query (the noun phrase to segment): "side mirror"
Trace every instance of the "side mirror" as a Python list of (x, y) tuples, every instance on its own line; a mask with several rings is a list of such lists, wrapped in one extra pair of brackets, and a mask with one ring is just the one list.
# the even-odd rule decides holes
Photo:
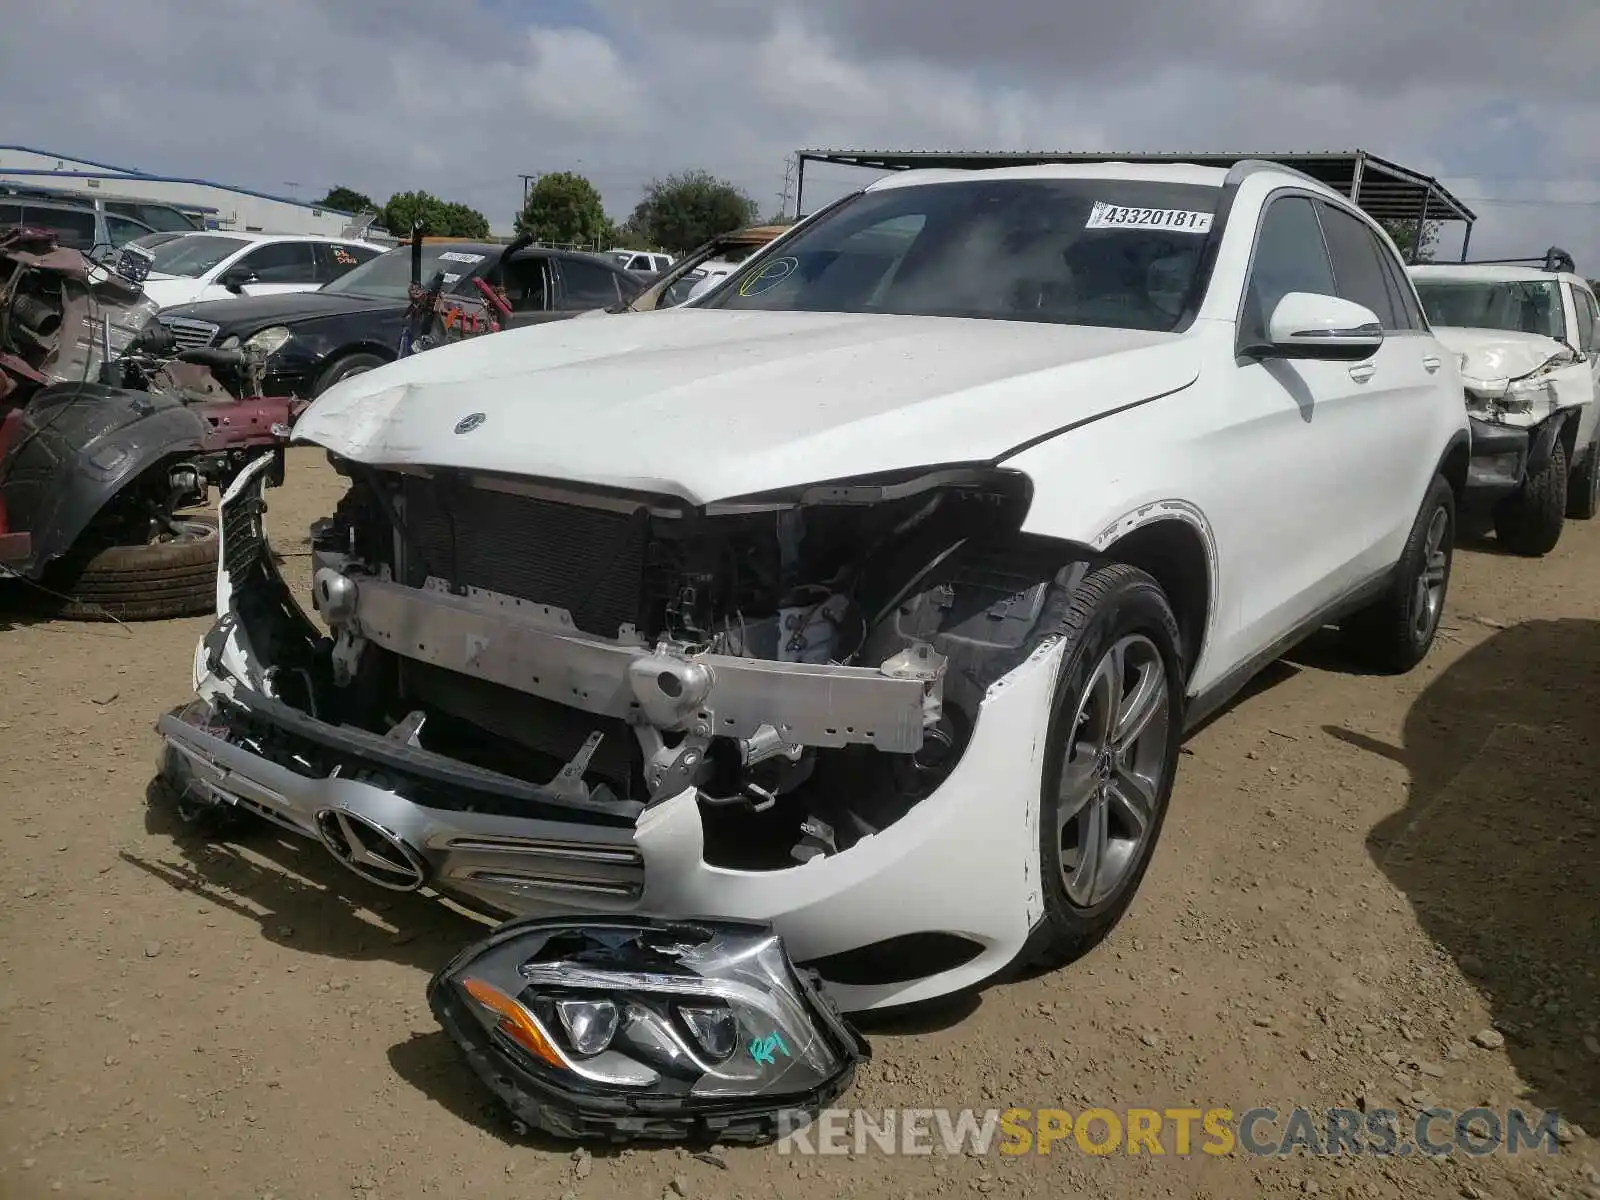
[(1281, 298), (1269, 319), (1267, 347), (1250, 347), (1247, 352), (1263, 357), (1358, 361), (1368, 358), (1382, 346), (1384, 335), (1379, 316), (1367, 307), (1338, 297), (1302, 292), (1291, 292)]
[(219, 281), (230, 293), (238, 294), (242, 292), (243, 287), (257, 280), (256, 274), (247, 267), (234, 267), (223, 273)]

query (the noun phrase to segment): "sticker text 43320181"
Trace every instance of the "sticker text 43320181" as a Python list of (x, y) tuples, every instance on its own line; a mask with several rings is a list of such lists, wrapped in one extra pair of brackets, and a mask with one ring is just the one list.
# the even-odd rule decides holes
[(1214, 214), (1201, 211), (1149, 208), (1117, 205), (1096, 201), (1086, 222), (1086, 229), (1147, 229), (1202, 234), (1210, 232)]

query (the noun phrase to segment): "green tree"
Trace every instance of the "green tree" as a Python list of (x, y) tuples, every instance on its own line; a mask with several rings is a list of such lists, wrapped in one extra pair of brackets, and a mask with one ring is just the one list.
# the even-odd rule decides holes
[(587, 178), (572, 172), (552, 172), (543, 175), (535, 182), (515, 223), (517, 235), (530, 234), (542, 243), (593, 246), (609, 245), (617, 232), (605, 212), (601, 195)]
[(341, 185), (331, 188), (323, 198), (315, 202), (316, 206), (356, 214), (377, 211), (378, 207), (367, 195)]
[(382, 214), (385, 227), (402, 240), (409, 236), (416, 223), (420, 222), (427, 236), (482, 238), (489, 236), (489, 224), (483, 214), (463, 204), (444, 201), (423, 190), (393, 194), (384, 206)]
[(447, 232), (445, 236), (485, 239), (490, 236), (490, 226), (486, 217), (480, 212), (462, 203), (454, 202), (445, 205)]
[(751, 198), (731, 183), (717, 179), (704, 170), (682, 172), (650, 183), (630, 219), (630, 225), (652, 245), (673, 253), (682, 253), (693, 249), (714, 236), (752, 224), (756, 220), (757, 206)]
[(1432, 262), (1442, 224), (1437, 221), (1420, 222), (1413, 220), (1388, 219), (1380, 222), (1397, 246), (1406, 262), (1413, 262), (1413, 248), (1416, 250), (1414, 262)]

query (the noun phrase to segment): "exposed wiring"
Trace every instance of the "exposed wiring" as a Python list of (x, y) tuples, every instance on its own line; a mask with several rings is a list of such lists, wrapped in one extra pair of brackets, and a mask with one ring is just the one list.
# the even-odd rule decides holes
[(30, 588), (62, 602), (92, 608), (124, 629), (128, 629), (127, 624), (100, 604), (57, 592), (23, 575), (4, 563), (0, 563), (0, 578), (7, 578), (19, 581)]

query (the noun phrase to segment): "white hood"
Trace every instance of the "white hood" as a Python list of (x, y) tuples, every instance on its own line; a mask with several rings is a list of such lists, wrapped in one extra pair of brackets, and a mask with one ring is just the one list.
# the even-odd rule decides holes
[(1534, 373), (1553, 359), (1570, 357), (1570, 352), (1564, 344), (1543, 335), (1510, 331), (1457, 327), (1434, 327), (1434, 333), (1444, 347), (1460, 356), (1463, 384), (1475, 390), (1491, 393), (1503, 392), (1511, 381)]
[[(676, 495), (698, 504), (808, 483), (932, 464), (992, 460), (1025, 443), (1107, 411), (1189, 385), (1198, 375), (1199, 354), (1191, 339), (1168, 334), (1008, 321), (866, 315), (678, 309), (601, 321), (564, 321), (482, 337), (424, 353), (339, 383), (315, 402), (297, 422), (295, 436), (362, 463), (433, 465), (549, 478)], [(455, 434), (456, 424), (472, 413), (483, 417), (469, 432)]]

